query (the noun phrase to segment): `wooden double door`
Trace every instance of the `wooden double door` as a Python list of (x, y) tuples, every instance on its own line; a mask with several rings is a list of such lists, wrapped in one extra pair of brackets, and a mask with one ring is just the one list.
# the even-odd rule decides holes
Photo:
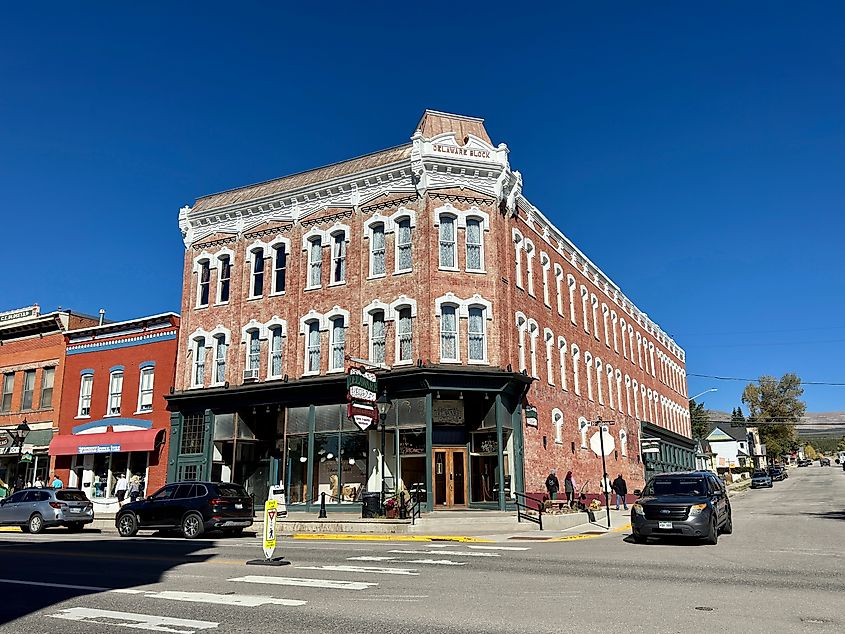
[(432, 470), (434, 494), (434, 508), (440, 508), (467, 505), (467, 487), (468, 483), (467, 472), (467, 451), (465, 447), (433, 447)]

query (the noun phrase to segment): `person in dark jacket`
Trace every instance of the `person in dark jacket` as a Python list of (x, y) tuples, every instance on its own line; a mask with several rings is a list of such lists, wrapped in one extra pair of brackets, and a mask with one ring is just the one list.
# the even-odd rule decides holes
[(569, 504), (570, 508), (575, 508), (575, 493), (577, 486), (573, 476), (572, 471), (568, 471), (565, 477), (564, 482), (564, 488), (568, 504)]
[(556, 476), (556, 470), (552, 469), (546, 480), (545, 484), (551, 500), (555, 500), (560, 487), (558, 479)]
[(626, 511), (628, 509), (626, 500), (627, 492), (627, 484), (621, 473), (620, 473), (612, 484), (613, 491), (615, 492), (616, 510), (619, 511), (620, 499)]

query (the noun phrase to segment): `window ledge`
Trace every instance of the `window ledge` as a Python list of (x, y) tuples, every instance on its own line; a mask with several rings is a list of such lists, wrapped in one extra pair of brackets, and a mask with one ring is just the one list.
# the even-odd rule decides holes
[(402, 366), (411, 365), (414, 363), (414, 359), (407, 359), (409, 360), (404, 360), (395, 362), (393, 365), (394, 367), (398, 366)]
[(343, 286), (347, 284), (346, 280), (341, 281), (328, 283), (327, 287), (330, 287)]
[(247, 301), (253, 301), (265, 299), (264, 298), (263, 294), (258, 296), (249, 296), (247, 299)]
[(374, 274), (368, 275), (367, 280), (372, 280), (385, 278), (386, 277), (386, 273), (382, 274)]
[(341, 373), (345, 371), (345, 368), (335, 368), (327, 371), (327, 374), (334, 374)]
[(468, 273), (481, 274), (485, 274), (488, 272), (484, 269), (466, 269), (467, 274)]
[(216, 307), (221, 306), (226, 306), (229, 304), (229, 300), (225, 300), (227, 301), (215, 302), (214, 306)]
[(303, 290), (305, 291), (309, 291), (318, 290), (322, 289), (322, 285), (318, 286), (309, 286), (304, 288)]
[(412, 268), (408, 269), (406, 269), (398, 270), (394, 271), (393, 275), (401, 275), (411, 273), (415, 270)]
[(204, 304), (202, 305), (197, 305), (193, 308), (196, 310), (206, 309), (209, 308), (209, 304)]
[(209, 384), (210, 389), (211, 388), (216, 387), (224, 387), (225, 385), (225, 381), (221, 382), (213, 382)]
[(105, 414), (104, 413), (103, 418), (116, 418), (121, 416), (121, 414), (120, 413), (117, 413), (113, 414)]
[(143, 410), (136, 411), (131, 415), (139, 415), (150, 414), (154, 411), (151, 409), (147, 410)]
[(284, 296), (286, 293), (286, 291), (274, 291), (269, 294), (270, 297)]
[(438, 270), (442, 271), (455, 272), (460, 272), (460, 269), (457, 267), (450, 267), (438, 266)]
[(321, 372), (317, 371), (305, 371), (302, 376), (319, 376)]
[(457, 364), (457, 365), (461, 364), (461, 360), (459, 359), (445, 359), (441, 358), (439, 362), (445, 364)]
[(78, 420), (89, 419), (92, 417), (89, 415), (79, 415), (73, 418), (75, 419), (73, 420)]
[(467, 361), (468, 364), (473, 365), (490, 365), (489, 360), (485, 358), (486, 359), (476, 360), (471, 359)]

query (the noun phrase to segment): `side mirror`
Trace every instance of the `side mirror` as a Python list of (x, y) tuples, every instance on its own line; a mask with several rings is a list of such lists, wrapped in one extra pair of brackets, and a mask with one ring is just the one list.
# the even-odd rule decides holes
[(635, 489), (633, 492), (635, 496), (639, 496), (638, 497), (642, 495), (642, 491), (639, 489)]

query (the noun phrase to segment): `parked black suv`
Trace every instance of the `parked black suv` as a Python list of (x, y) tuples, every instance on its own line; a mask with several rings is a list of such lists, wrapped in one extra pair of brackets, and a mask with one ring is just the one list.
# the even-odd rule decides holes
[(650, 537), (682, 536), (703, 539), (710, 544), (717, 544), (719, 533), (732, 534), (732, 519), (730, 503), (723, 482), (711, 472), (696, 471), (659, 474), (650, 480), (641, 494), (635, 490), (642, 497), (633, 505), (631, 513), (632, 538), (639, 543), (643, 543)]
[(238, 535), (253, 523), (253, 501), (241, 485), (228, 483), (196, 482), (181, 482), (167, 485), (146, 499), (126, 504), (121, 508), (115, 518), (115, 524), (120, 535), (124, 537), (132, 537), (140, 530), (180, 530), (187, 539), (199, 538), (207, 530), (221, 530), (232, 535)]

